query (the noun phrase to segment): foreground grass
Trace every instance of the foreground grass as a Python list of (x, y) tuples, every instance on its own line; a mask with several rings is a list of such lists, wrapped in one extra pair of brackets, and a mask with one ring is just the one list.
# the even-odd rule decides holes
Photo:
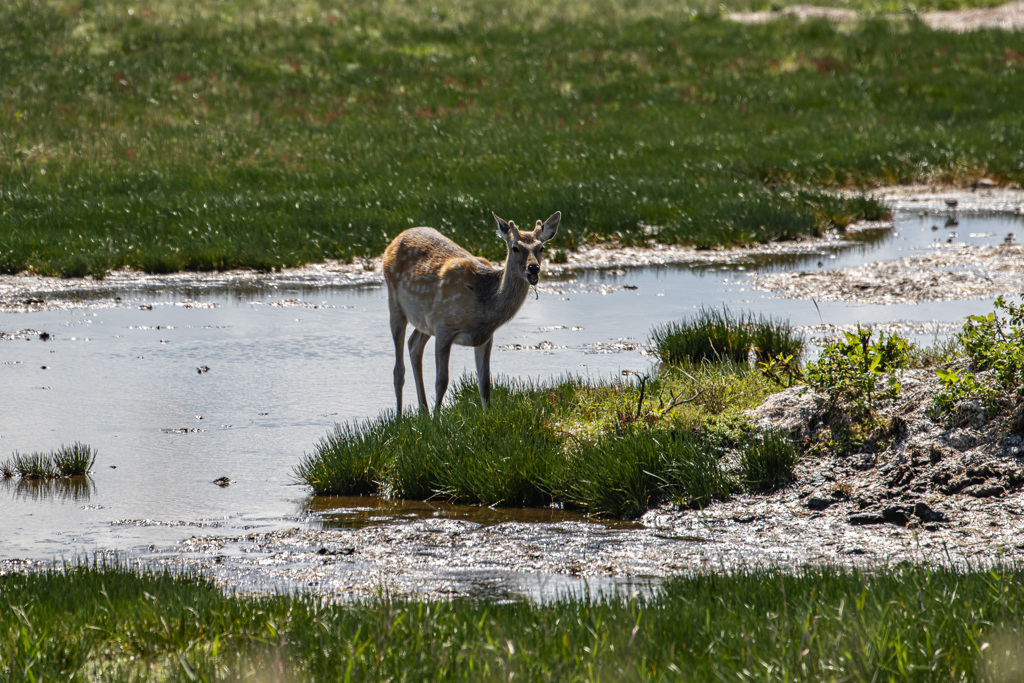
[(422, 602), (383, 597), (355, 604), (326, 604), (310, 596), (241, 597), (225, 595), (208, 581), (191, 576), (133, 573), (120, 567), (76, 567), (65, 570), (0, 577), (0, 678), (7, 680), (183, 680), (254, 677), (258, 680), (790, 680), (1015, 680), (1024, 672), (1021, 648), (1024, 607), (1024, 570), (964, 571), (898, 566), (872, 574), (837, 568), (804, 569), (792, 575), (776, 570), (751, 570), (722, 575), (704, 574), (669, 581), (657, 596), (626, 601), (611, 599), (562, 599), (545, 604), (462, 600)]
[(885, 212), (866, 198), (839, 199), (816, 189), (924, 180), (959, 182), (983, 175), (1020, 183), (1024, 92), (1019, 86), (1020, 46), (1012, 32), (934, 33), (909, 20), (871, 21), (854, 28), (815, 23), (741, 27), (715, 18), (718, 8), (657, 0), (625, 6), (599, 0), (583, 3), (484, 2), (303, 4), (170, 2), (44, 3), (16, 0), (0, 8), (0, 270), (82, 275), (125, 266), (155, 272), (240, 266), (272, 268), (331, 258), (377, 255), (398, 231), (413, 224), (433, 224), (489, 258), (502, 255), (490, 228), (490, 210), (523, 223), (559, 208), (565, 217), (557, 248), (569, 249), (594, 239), (638, 243), (649, 239), (709, 246), (789, 239)]
[[(420, 414), (397, 419), (392, 412), (361, 423), (338, 425), (296, 468), (297, 476), (319, 495), (377, 494), (412, 499), (436, 498), (483, 505), (540, 506), (554, 503), (600, 515), (636, 517), (664, 500), (698, 508), (750, 485), (760, 491), (786, 482), (795, 462), (795, 448), (784, 438), (758, 439), (739, 412), (758, 403), (775, 388), (759, 373), (734, 363), (704, 363), (662, 368), (657, 375), (628, 383), (592, 383), (569, 378), (543, 385), (497, 384), (489, 411), (481, 411), (475, 383), (464, 379), (456, 388), (453, 402), (437, 416)], [(727, 447), (739, 452), (740, 470), (729, 469), (724, 458)]]

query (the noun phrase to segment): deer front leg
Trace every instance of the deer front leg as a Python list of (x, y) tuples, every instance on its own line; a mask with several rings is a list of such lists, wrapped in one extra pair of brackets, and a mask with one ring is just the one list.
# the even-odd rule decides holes
[(493, 335), (482, 345), (475, 347), (475, 356), (478, 379), (479, 391), (484, 409), (488, 408), (490, 401), (491, 386), (490, 363), (490, 358), (493, 341)]
[(391, 330), (395, 346), (395, 353), (396, 357), (394, 371), (394, 383), (397, 407), (396, 415), (400, 417), (402, 413), (402, 398), (405, 374), (404, 355), (404, 341), (407, 324), (407, 319), (398, 306), (389, 300), (391, 317), (390, 322)]
[(455, 335), (447, 330), (437, 329), (435, 340), (436, 374), (436, 393), (435, 414), (439, 414), (449, 381), (449, 364), (451, 349)]
[(411, 363), (415, 381), (420, 411), (428, 411), (428, 407), (423, 377), (422, 362), (425, 346), (430, 337), (416, 328), (409, 337), (409, 347)]

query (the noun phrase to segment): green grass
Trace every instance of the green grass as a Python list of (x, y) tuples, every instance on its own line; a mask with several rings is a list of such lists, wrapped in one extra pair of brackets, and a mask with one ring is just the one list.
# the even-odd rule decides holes
[[(740, 365), (708, 364), (665, 369), (640, 383), (592, 383), (572, 378), (539, 385), (496, 382), (491, 408), (481, 411), (474, 382), (463, 378), (439, 417), (421, 414), (396, 419), (392, 412), (360, 423), (339, 425), (306, 454), (295, 470), (297, 477), (319, 495), (375, 494), (414, 499), (434, 498), (481, 505), (540, 506), (554, 504), (611, 517), (636, 517), (663, 501), (673, 501), (685, 506), (701, 507), (743, 488), (744, 478), (725, 467), (725, 450), (745, 444), (752, 428), (740, 414), (773, 390), (763, 376)], [(672, 407), (676, 398), (693, 401)]]
[(747, 313), (731, 314), (727, 308), (722, 310), (702, 308), (693, 319), (667, 323), (655, 328), (651, 334), (659, 359), (670, 363), (730, 360), (739, 363), (746, 363), (751, 349), (760, 362), (791, 356), (798, 362), (803, 351), (804, 341), (792, 328), (788, 321), (768, 318), (760, 314)]
[(95, 462), (96, 452), (91, 446), (77, 442), (70, 446), (62, 445), (57, 450), (47, 453), (41, 452), (23, 453), (15, 452), (12, 457), (0, 464), (0, 477), (11, 478), (16, 475), (29, 479), (51, 479), (61, 477), (69, 477), (85, 475)]
[(813, 680), (990, 681), (1017, 680), (1024, 671), (1021, 652), (1024, 573), (1021, 569), (960, 570), (897, 566), (870, 573), (838, 568), (806, 568), (793, 573), (759, 568), (723, 574), (701, 573), (668, 581), (657, 596), (632, 599), (561, 599), (541, 604), (524, 601), (419, 601), (385, 597), (355, 603), (325, 604), (316, 597), (300, 595), (227, 596), (202, 577), (164, 573), (136, 573), (117, 566), (72, 566), (63, 570), (0, 576), (0, 678), (7, 680), (510, 680)]
[(658, 241), (712, 246), (797, 238), (885, 212), (871, 198), (838, 198), (824, 190), (913, 181), (964, 182), (984, 173), (1004, 182), (1021, 182), (1024, 135), (1016, 114), (1024, 108), (1017, 37), (1011, 32), (935, 33), (907, 18), (836, 27), (821, 22), (742, 26), (717, 19), (718, 5), (668, 2), (492, 3), (474, 0), (421, 4), (222, 2), (86, 3), (12, 1), (0, 8), (0, 270), (82, 275), (124, 266), (154, 272), (250, 267), (267, 269), (332, 258), (378, 255), (393, 236), (410, 225), (433, 224), (487, 257), (502, 257), (502, 245), (492, 234), (490, 210), (525, 224), (558, 208), (564, 215), (556, 249), (570, 249), (593, 240), (638, 244), (650, 239), (642, 226), (655, 226)]
[(788, 435), (774, 430), (769, 430), (750, 437), (741, 449), (741, 479), (748, 489), (760, 492), (774, 490), (792, 481), (794, 469), (799, 456), (798, 449)]

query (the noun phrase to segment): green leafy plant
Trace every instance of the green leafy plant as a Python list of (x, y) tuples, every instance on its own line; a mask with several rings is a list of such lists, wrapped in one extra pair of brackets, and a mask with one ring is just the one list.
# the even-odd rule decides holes
[(936, 372), (943, 389), (932, 399), (936, 415), (950, 415), (962, 401), (971, 399), (982, 400), (991, 416), (1002, 407), (1012, 407), (1020, 403), (1024, 392), (1024, 294), (1021, 294), (1022, 304), (1007, 301), (1002, 295), (993, 304), (995, 310), (985, 315), (969, 315), (957, 337), (964, 354), (970, 361), (970, 367), (965, 369), (939, 368)]
[(845, 406), (855, 417), (871, 415), (878, 401), (897, 398), (901, 390), (896, 371), (906, 368), (910, 358), (911, 343), (906, 339), (894, 334), (887, 335), (883, 332), (872, 342), (873, 332), (871, 328), (858, 325), (856, 332), (844, 332), (842, 338), (825, 346), (818, 360), (807, 367), (806, 376), (808, 383), (816, 389), (824, 391), (835, 406)]
[(912, 362), (912, 346), (908, 340), (897, 335), (882, 333), (875, 339), (872, 329), (858, 325), (856, 332), (845, 332), (842, 338), (826, 345), (817, 361), (809, 365), (806, 371), (806, 378), (809, 384), (828, 397), (827, 413), (830, 423), (828, 433), (829, 445), (840, 452), (852, 452), (885, 436), (887, 425), (879, 418), (877, 410), (882, 402), (897, 399), (901, 392), (898, 373)]
[(758, 366), (767, 378), (780, 386), (789, 387), (802, 380), (804, 376), (799, 364), (799, 359), (792, 354), (783, 356), (779, 355), (767, 358), (767, 360), (759, 362)]

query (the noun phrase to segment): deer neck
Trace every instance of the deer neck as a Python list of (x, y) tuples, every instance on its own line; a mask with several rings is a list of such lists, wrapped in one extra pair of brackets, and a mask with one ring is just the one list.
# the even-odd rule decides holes
[(488, 278), (489, 282), (482, 289), (482, 297), (477, 301), (488, 323), (488, 327), (495, 329), (507, 322), (513, 317), (523, 304), (529, 291), (529, 285), (523, 279), (513, 275), (507, 266), (500, 270), (491, 271)]

